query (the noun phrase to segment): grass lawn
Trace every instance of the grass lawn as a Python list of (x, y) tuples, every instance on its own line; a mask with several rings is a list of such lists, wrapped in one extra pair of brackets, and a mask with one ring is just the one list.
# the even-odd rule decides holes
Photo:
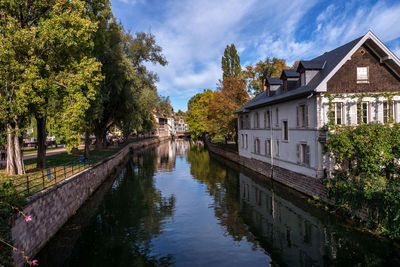
[[(4, 169), (0, 170), (0, 184), (6, 179), (10, 179), (17, 186), (17, 190), (27, 192), (27, 176), (29, 179), (29, 195), (44, 188), (48, 187), (58, 181), (77, 173), (90, 166), (114, 154), (121, 149), (117, 147), (113, 147), (99, 150), (95, 149), (91, 150), (89, 156), (89, 162), (80, 162), (80, 159), (83, 155), (83, 151), (80, 151), (80, 155), (70, 155), (65, 152), (59, 154), (48, 156), (46, 158), (46, 164), (47, 168), (43, 170), (36, 168), (36, 158), (24, 160), (25, 167), (26, 171), (26, 175), (19, 175), (11, 176), (6, 174)], [(132, 140), (128, 143), (137, 142), (137, 140)]]

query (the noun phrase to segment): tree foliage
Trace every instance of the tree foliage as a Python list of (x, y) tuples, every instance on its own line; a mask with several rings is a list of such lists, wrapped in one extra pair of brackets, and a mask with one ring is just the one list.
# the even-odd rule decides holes
[(326, 185), (330, 196), (336, 201), (336, 204), (344, 208), (354, 215), (362, 213), (365, 209), (368, 214), (368, 224), (375, 229), (394, 238), (400, 238), (400, 182), (399, 178), (400, 170), (400, 165), (398, 160), (400, 159), (400, 125), (396, 124), (393, 126), (378, 124), (363, 124), (355, 128), (353, 127), (341, 127), (331, 134), (325, 148), (331, 155), (335, 162), (336, 168), (333, 174), (333, 178), (326, 181)]
[(239, 77), (241, 73), (240, 57), (239, 56), (236, 49), (234, 44), (229, 45), (225, 49), (221, 62), (223, 74), (223, 79), (233, 77)]
[(209, 129), (209, 107), (212, 100), (214, 96), (214, 92), (209, 89), (204, 89), (203, 93), (199, 93), (192, 97), (188, 102), (188, 109), (186, 119), (191, 135), (195, 138), (200, 137), (208, 133)]
[(92, 37), (98, 26), (87, 17), (85, 3), (79, 0), (65, 1), (4, 1), (0, 2), (0, 66), (0, 85), (1, 89), (0, 102), (1, 119), (7, 124), (8, 138), (8, 156), (7, 171), (12, 174), (24, 172), (22, 157), (20, 150), (21, 140), (24, 125), (31, 115), (41, 117), (50, 112), (55, 112), (67, 120), (61, 128), (64, 134), (72, 139), (75, 137), (70, 128), (78, 128), (82, 121), (82, 116), (88, 108), (90, 99), (93, 99), (96, 93), (96, 86), (101, 78), (99, 74), (100, 65), (95, 58), (90, 57), (90, 51), (93, 46)]
[[(267, 57), (264, 61), (262, 60), (258, 61), (255, 65), (249, 65), (242, 71), (242, 75), (245, 80), (247, 85), (248, 91), (256, 95), (262, 92), (264, 88), (264, 81), (269, 77), (281, 77), (282, 70), (291, 68), (286, 64), (286, 59), (273, 58)], [(297, 66), (296, 63), (291, 67), (293, 68)]]
[(226, 138), (235, 136), (237, 131), (237, 116), (233, 113), (250, 100), (246, 89), (246, 85), (243, 79), (233, 77), (231, 78), (225, 78), (215, 92), (208, 109), (209, 119), (209, 132), (215, 135), (220, 135)]

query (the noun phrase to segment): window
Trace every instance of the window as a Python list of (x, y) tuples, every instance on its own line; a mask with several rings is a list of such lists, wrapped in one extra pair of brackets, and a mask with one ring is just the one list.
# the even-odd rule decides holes
[(282, 138), (283, 140), (288, 141), (288, 121), (283, 121), (282, 124), (283, 124), (282, 133)]
[(287, 81), (285, 78), (283, 81), (283, 91), (287, 91)]
[(247, 113), (245, 116), (245, 128), (248, 129), (249, 129), (249, 117)]
[(342, 117), (343, 119), (343, 103), (334, 103), (335, 120), (335, 122), (338, 126), (339, 125), (343, 124)]
[(240, 115), (240, 129), (243, 129), (244, 126), (243, 115)]
[(245, 135), (241, 134), (241, 147), (244, 148), (244, 136)]
[(279, 110), (280, 109), (276, 108), (276, 126), (279, 127)]
[(302, 73), (301, 74), (300, 78), (301, 82), (301, 86), (305, 86), (306, 85), (305, 76), (305, 72), (304, 72)]
[(357, 83), (368, 83), (369, 81), (369, 74), (368, 67), (357, 67)]
[(304, 104), (300, 105), (299, 106), (297, 109), (297, 127), (304, 127), (302, 128), (308, 127), (308, 106)]
[(258, 138), (257, 137), (254, 141), (254, 153), (256, 154), (260, 154), (260, 142)]
[(265, 121), (265, 128), (269, 128), (271, 127), (270, 123), (271, 125), (270, 120), (271, 120), (270, 115), (270, 111), (266, 111), (265, 114), (265, 119), (264, 117)]
[(310, 166), (310, 149), (308, 145), (306, 144), (298, 144), (297, 147), (297, 152), (298, 164), (306, 166)]
[(275, 155), (278, 156), (279, 156), (279, 140), (276, 140), (275, 147)]
[(262, 194), (261, 190), (260, 190), (257, 188), (255, 188), (255, 192), (256, 202), (260, 207), (262, 204)]
[(389, 123), (393, 117), (393, 105), (388, 105), (390, 104), (386, 101), (383, 101), (383, 122), (385, 123)]
[(254, 115), (254, 128), (259, 128), (259, 115), (257, 111)]
[(368, 102), (362, 102), (361, 105), (361, 119), (363, 123), (368, 123), (369, 121), (369, 115)]
[(265, 153), (267, 156), (271, 156), (271, 140), (267, 139), (265, 142)]
[(248, 136), (249, 135), (245, 134), (245, 149), (249, 148), (248, 147)]

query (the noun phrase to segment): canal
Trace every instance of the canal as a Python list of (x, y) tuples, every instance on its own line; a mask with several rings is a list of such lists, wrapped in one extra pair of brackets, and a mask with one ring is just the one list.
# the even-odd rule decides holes
[(227, 165), (212, 156), (201, 146), (191, 145), (185, 141), (163, 143), (129, 159), (116, 176), (108, 179), (50, 241), (37, 256), (40, 266), (184, 266), (400, 266), (400, 251), (397, 244), (358, 230), (351, 224), (308, 203), (306, 199), (290, 189), (249, 172), (232, 163)]

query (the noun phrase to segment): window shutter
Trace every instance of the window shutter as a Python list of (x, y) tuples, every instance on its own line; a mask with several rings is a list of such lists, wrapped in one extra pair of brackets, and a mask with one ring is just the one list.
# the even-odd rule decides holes
[(308, 105), (305, 105), (304, 108), (304, 115), (305, 113), (304, 120), (305, 120), (304, 125), (307, 129), (308, 127)]
[(301, 163), (300, 154), (300, 144), (298, 144), (296, 145), (297, 149), (297, 163), (300, 164)]
[(310, 148), (307, 144), (307, 146), (305, 146), (305, 157), (304, 162), (306, 166), (310, 166)]
[(296, 109), (297, 119), (297, 127), (300, 127), (300, 119), (299, 118), (300, 114), (299, 110), (300, 108), (298, 105)]

